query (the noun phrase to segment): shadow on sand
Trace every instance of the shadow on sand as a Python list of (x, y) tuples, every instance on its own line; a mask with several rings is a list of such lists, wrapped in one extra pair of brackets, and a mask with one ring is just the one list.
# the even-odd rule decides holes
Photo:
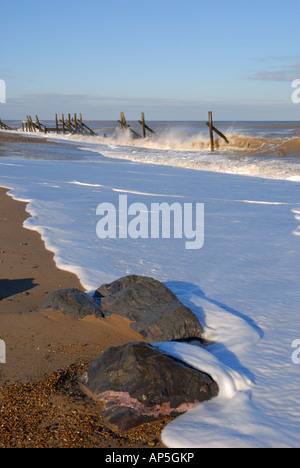
[(0, 300), (13, 296), (20, 293), (25, 292), (32, 289), (37, 286), (37, 284), (33, 282), (34, 278), (24, 278), (20, 279), (16, 279), (12, 280), (4, 279), (0, 279)]

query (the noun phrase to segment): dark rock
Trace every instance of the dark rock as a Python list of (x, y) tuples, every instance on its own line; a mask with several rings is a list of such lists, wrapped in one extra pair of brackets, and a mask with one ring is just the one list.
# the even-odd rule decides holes
[(130, 275), (115, 281), (110, 284), (102, 285), (95, 293), (95, 299), (101, 299), (102, 312), (106, 316), (113, 314), (120, 315), (127, 318), (132, 321), (131, 327), (150, 342), (171, 341), (171, 340), (184, 339), (201, 338), (203, 330), (197, 318), (191, 310), (184, 306), (178, 298), (164, 285), (158, 281), (152, 278), (142, 276)]
[(111, 296), (127, 288), (131, 285), (148, 282), (150, 281), (154, 281), (155, 280), (151, 277), (142, 276), (134, 275), (129, 275), (114, 281), (113, 282), (109, 284), (105, 284), (99, 287), (100, 288), (96, 291), (100, 293), (102, 297)]
[(97, 317), (103, 317), (101, 307), (98, 303), (85, 293), (75, 288), (69, 288), (71, 289), (66, 289), (54, 291), (49, 297), (42, 307), (42, 309), (49, 309), (58, 310), (75, 318), (81, 319), (88, 315), (93, 315)]
[(211, 377), (164, 353), (147, 343), (137, 342), (127, 344), (114, 348), (107, 349), (101, 357), (94, 361), (83, 379), (83, 388), (88, 395), (103, 403), (103, 412), (110, 424), (123, 431), (144, 423), (179, 415), (202, 402), (216, 396), (219, 391), (218, 386)]

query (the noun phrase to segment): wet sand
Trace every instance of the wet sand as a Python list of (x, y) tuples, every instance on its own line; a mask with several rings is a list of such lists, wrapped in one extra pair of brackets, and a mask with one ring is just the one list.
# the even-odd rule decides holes
[(112, 316), (103, 320), (88, 316), (82, 320), (77, 320), (58, 311), (41, 310), (41, 306), (53, 290), (74, 287), (83, 290), (78, 278), (73, 274), (57, 269), (51, 252), (46, 249), (38, 232), (23, 228), (23, 222), (28, 216), (25, 203), (17, 202), (7, 195), (7, 190), (0, 188), (0, 338), (6, 342), (6, 364), (0, 364), (0, 401), (1, 413), (0, 436), (0, 448), (21, 447), (145, 447), (161, 446), (160, 433), (167, 421), (154, 424), (147, 424), (125, 434), (120, 434), (107, 426), (102, 417), (100, 406), (81, 393), (78, 387), (78, 380), (92, 361), (108, 347), (144, 339), (130, 328), (130, 322), (122, 317)]
[(32, 133), (28, 136), (22, 134), (18, 134), (16, 128), (12, 133), (4, 131), (0, 131), (0, 150), (1, 148), (1, 143), (13, 142), (26, 143), (33, 143), (35, 142), (41, 144), (48, 144), (46, 145), (53, 144), (58, 144), (55, 142), (49, 141), (48, 139), (41, 137), (38, 136), (38, 133)]

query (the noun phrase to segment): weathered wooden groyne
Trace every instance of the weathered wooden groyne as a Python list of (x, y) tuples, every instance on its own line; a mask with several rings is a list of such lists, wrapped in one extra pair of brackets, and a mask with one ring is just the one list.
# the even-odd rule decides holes
[(142, 127), (142, 136), (139, 135), (136, 131), (131, 129), (129, 125), (127, 123), (125, 117), (124, 112), (120, 112), (120, 120), (117, 121), (120, 123), (122, 129), (129, 129), (136, 138), (146, 138), (146, 131), (147, 129), (150, 133), (155, 134), (156, 132), (146, 125), (145, 118), (145, 116), (143, 112), (141, 114), (141, 120), (138, 120), (138, 122)]
[[(83, 120), (81, 112), (78, 119), (76, 112), (72, 118), (70, 112), (66, 118), (64, 114), (62, 114), (60, 120), (55, 113), (54, 126), (48, 126), (40, 121), (36, 114), (34, 121), (30, 115), (26, 115), (26, 120), (22, 121), (21, 125), (23, 131), (31, 132), (35, 132), (65, 134), (80, 134), (96, 136), (97, 135)], [(157, 133), (146, 124), (144, 111), (141, 114), (141, 118), (138, 122), (142, 128), (142, 136), (137, 131), (132, 129), (126, 120), (124, 112), (121, 112), (118, 122), (121, 126), (121, 129), (129, 130), (133, 138), (139, 139), (147, 137), (147, 131), (154, 135)], [(209, 129), (210, 142), (211, 152), (214, 152), (216, 145), (214, 138), (214, 132), (220, 137), (228, 144), (229, 144), (228, 138), (214, 126), (213, 121), (212, 112), (209, 112), (207, 125)], [(15, 130), (7, 125), (1, 119), (0, 118), (0, 129), (7, 130)]]
[(50, 127), (40, 121), (37, 115), (35, 116), (35, 120), (32, 119), (30, 115), (26, 115), (27, 119), (24, 121), (22, 121), (22, 131), (36, 132), (51, 133), (51, 132), (58, 133), (67, 134), (65, 133), (75, 134), (79, 133), (84, 134), (95, 136), (97, 134), (84, 123), (82, 118), (82, 114), (80, 114), (78, 119), (76, 113), (71, 119), (71, 114), (68, 114), (68, 117), (65, 118), (64, 114), (61, 115), (61, 119), (59, 119), (57, 114), (55, 114), (55, 123), (54, 127)]
[[(155, 131), (150, 128), (146, 125), (145, 121), (145, 117), (144, 113), (141, 113), (141, 120), (138, 120), (138, 122), (142, 127), (142, 137), (134, 130), (132, 130), (126, 121), (125, 116), (122, 111), (120, 115), (120, 120), (117, 121), (120, 123), (122, 129), (129, 129), (135, 138), (146, 138), (146, 130), (155, 135)], [(229, 145), (229, 141), (225, 135), (221, 132), (213, 125), (213, 121), (212, 112), (208, 112), (208, 121), (205, 125), (209, 127), (210, 141), (211, 152), (214, 152), (215, 147), (214, 132), (220, 137)]]
[(0, 119), (0, 129), (5, 130), (12, 130), (12, 128), (7, 125)]
[(205, 124), (209, 127), (210, 139), (211, 152), (214, 152), (215, 147), (214, 136), (214, 132), (223, 139), (224, 139), (227, 144), (229, 144), (229, 142), (226, 136), (217, 129), (213, 124), (213, 119), (212, 112), (209, 112), (208, 115), (209, 121)]

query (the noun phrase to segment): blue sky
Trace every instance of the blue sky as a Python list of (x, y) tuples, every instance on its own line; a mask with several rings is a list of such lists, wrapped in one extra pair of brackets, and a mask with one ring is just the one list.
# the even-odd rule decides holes
[(7, 104), (0, 104), (0, 115), (4, 118), (24, 119), (26, 114), (37, 115), (42, 119), (53, 118), (55, 113), (82, 112), (86, 119), (116, 120), (123, 110), (127, 118), (136, 120), (141, 111), (145, 111), (147, 120), (206, 120), (209, 109), (214, 111), (215, 120), (299, 120), (300, 106), (291, 102), (292, 81), (300, 78), (299, 19), (299, 1), (255, 0), (248, 2), (235, 1), (155, 0), (145, 2), (134, 0), (85, 0), (40, 2), (35, 0), (28, 2), (16, 0), (1, 5), (1, 42), (6, 45), (0, 49), (0, 79), (6, 80)]

